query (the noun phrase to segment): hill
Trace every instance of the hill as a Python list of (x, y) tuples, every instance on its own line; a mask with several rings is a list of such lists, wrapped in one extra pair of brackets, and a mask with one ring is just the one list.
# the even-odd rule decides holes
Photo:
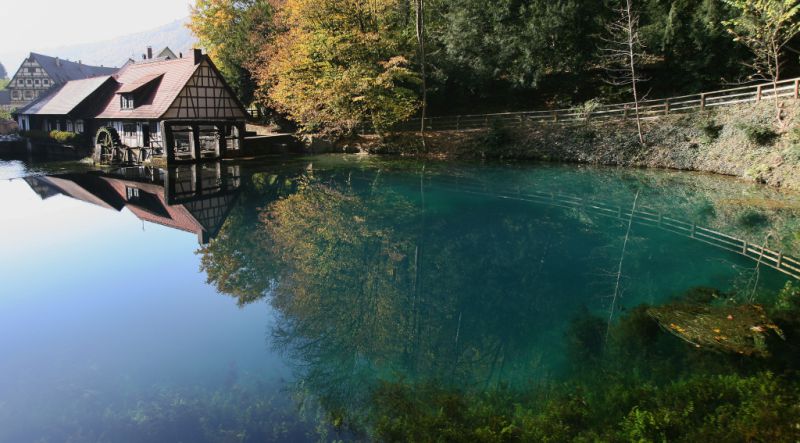
[(145, 51), (147, 46), (152, 46), (155, 51), (160, 51), (163, 47), (168, 46), (177, 54), (181, 52), (186, 53), (193, 47), (196, 40), (184, 24), (188, 22), (188, 17), (147, 31), (127, 35), (104, 41), (74, 45), (46, 48), (23, 48), (20, 52), (0, 54), (0, 58), (9, 68), (11, 76), (23, 60), (31, 51), (75, 61), (80, 60), (86, 64), (101, 66), (120, 66), (130, 58), (140, 58)]

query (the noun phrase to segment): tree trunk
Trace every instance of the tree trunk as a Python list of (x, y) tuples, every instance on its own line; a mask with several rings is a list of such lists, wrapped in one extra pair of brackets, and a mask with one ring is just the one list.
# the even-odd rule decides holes
[(627, 0), (626, 7), (627, 22), (628, 26), (627, 32), (628, 40), (629, 59), (630, 63), (632, 92), (634, 101), (636, 122), (639, 140), (641, 145), (644, 145), (645, 143), (642, 131), (639, 107), (639, 99), (637, 89), (637, 79), (635, 63), (635, 54), (634, 33), (632, 0)]
[(425, 149), (425, 121), (427, 110), (427, 92), (426, 69), (425, 41), (424, 14), (424, 0), (415, 0), (416, 32), (418, 44), (418, 52), (421, 74), (422, 103), (421, 108), (420, 135), (423, 149)]

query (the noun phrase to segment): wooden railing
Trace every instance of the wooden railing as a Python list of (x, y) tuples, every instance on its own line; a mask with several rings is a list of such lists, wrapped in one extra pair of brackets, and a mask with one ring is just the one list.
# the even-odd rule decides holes
[[(432, 131), (480, 129), (494, 125), (515, 126), (536, 123), (551, 123), (585, 121), (591, 119), (623, 119), (635, 117), (635, 103), (624, 103), (535, 111), (461, 115), (425, 118), (425, 128)], [(765, 100), (780, 98), (798, 99), (800, 95), (800, 77), (774, 83), (767, 83), (662, 99), (644, 100), (639, 102), (639, 117), (648, 119), (671, 114), (702, 110), (717, 107), (759, 102)], [(422, 123), (417, 119), (399, 124), (393, 129), (399, 131), (415, 131), (420, 129)], [(359, 127), (357, 133), (375, 133), (370, 124), (364, 124)]]

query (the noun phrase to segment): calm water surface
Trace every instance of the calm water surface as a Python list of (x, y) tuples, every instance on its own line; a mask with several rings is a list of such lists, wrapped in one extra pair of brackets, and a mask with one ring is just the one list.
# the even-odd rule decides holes
[[(428, 163), (343, 156), (320, 156), (247, 164), (225, 163), (166, 170), (134, 168), (93, 172), (86, 165), (0, 163), (0, 442), (113, 441), (290, 441), (376, 438), (376, 394), (389, 385), (430, 386), (462, 393), (487, 392), (500, 387), (516, 392), (551, 383), (570, 383), (576, 372), (575, 344), (600, 347), (613, 325), (641, 305), (662, 306), (697, 287), (713, 287), (716, 298), (768, 305), (792, 277), (772, 268), (766, 259), (738, 253), (727, 236), (700, 242), (689, 233), (695, 225), (794, 257), (800, 256), (800, 196), (722, 177), (678, 172), (625, 170), (574, 166)], [(588, 340), (574, 329), (586, 317), (602, 323)], [(663, 331), (658, 331), (679, 352), (703, 353)]]

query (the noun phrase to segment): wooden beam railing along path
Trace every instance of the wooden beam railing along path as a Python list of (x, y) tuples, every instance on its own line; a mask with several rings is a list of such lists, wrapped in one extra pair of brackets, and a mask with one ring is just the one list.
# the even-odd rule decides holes
[[(636, 224), (655, 228), (698, 241), (720, 249), (735, 253), (774, 269), (795, 279), (800, 280), (800, 259), (785, 255), (781, 252), (708, 228), (700, 226), (695, 223), (678, 219), (648, 207), (639, 205), (632, 213), (630, 205), (618, 206), (580, 196), (556, 192), (517, 189), (513, 191), (494, 190), (484, 183), (480, 183), (476, 186), (474, 181), (466, 182), (460, 178), (452, 179), (438, 177), (434, 180), (429, 179), (424, 186), (431, 188), (501, 199), (529, 202), (567, 209), (581, 210), (599, 216), (620, 220), (632, 219)], [(374, 184), (374, 177), (359, 177), (349, 176), (350, 179), (361, 179)]]
[[(425, 130), (436, 131), (482, 129), (497, 124), (508, 126), (520, 126), (533, 123), (558, 123), (584, 121), (591, 119), (628, 119), (635, 118), (634, 102), (599, 105), (587, 110), (578, 107), (550, 110), (460, 115), (425, 118)], [(661, 99), (643, 100), (639, 102), (639, 114), (641, 118), (649, 119), (671, 114), (705, 110), (710, 108), (758, 102), (769, 99), (782, 98), (800, 99), (800, 77), (772, 83), (768, 83)], [(398, 131), (418, 131), (420, 126), (418, 119), (398, 124), (394, 129)], [(364, 134), (376, 133), (369, 123), (363, 123), (355, 131)]]

